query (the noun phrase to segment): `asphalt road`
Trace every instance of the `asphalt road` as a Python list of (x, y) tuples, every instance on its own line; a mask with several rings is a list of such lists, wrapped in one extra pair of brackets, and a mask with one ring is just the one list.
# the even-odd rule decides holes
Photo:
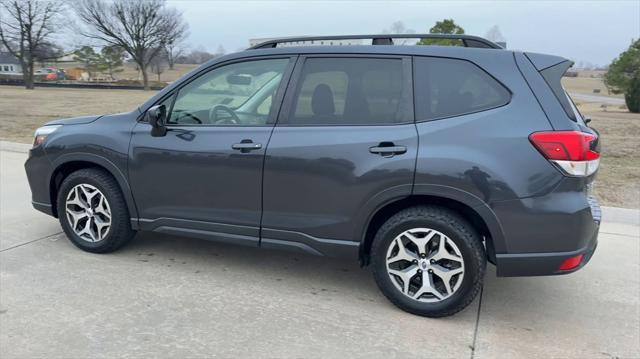
[[(369, 271), (351, 262), (233, 246), (189, 239), (144, 234), (118, 253), (99, 255), (79, 251), (63, 236), (57, 221), (33, 210), (23, 167), (26, 154), (0, 151), (0, 358), (200, 357), (290, 357), (323, 358), (352, 357), (383, 358), (503, 358), (526, 357), (599, 358), (640, 357), (640, 232), (638, 211), (606, 210), (598, 250), (588, 267), (569, 276), (533, 278), (497, 278), (491, 265), (481, 297), (456, 316), (443, 319), (427, 319), (407, 314), (395, 308), (379, 293)], [(618, 218), (624, 218), (625, 224), (615, 223)]]
[(570, 95), (573, 100), (578, 100), (587, 102), (604, 103), (610, 105), (625, 105), (625, 99), (616, 97), (600, 95), (595, 95), (576, 93), (571, 93)]

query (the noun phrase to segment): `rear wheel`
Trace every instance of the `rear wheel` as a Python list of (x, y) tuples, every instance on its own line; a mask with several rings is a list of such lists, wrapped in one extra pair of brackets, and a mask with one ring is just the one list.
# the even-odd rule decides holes
[(97, 253), (106, 253), (116, 250), (124, 245), (136, 234), (131, 228), (128, 210), (122, 194), (118, 185), (114, 178), (104, 170), (92, 168), (79, 170), (70, 174), (62, 183), (58, 192), (57, 205), (58, 216), (64, 231), (73, 244), (86, 251)]
[(377, 233), (372, 246), (372, 260), (374, 276), (380, 289), (390, 301), (403, 310), (414, 314), (431, 317), (439, 317), (451, 315), (461, 310), (471, 303), (480, 290), (486, 266), (486, 259), (481, 240), (472, 226), (454, 212), (447, 209), (433, 206), (420, 206), (406, 209), (396, 214), (384, 223)]

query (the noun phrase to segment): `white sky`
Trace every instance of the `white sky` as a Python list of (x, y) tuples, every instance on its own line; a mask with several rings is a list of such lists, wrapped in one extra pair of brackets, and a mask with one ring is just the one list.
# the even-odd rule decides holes
[(332, 35), (378, 33), (387, 28), (395, 21), (402, 21), (406, 27), (420, 33), (425, 32), (437, 21), (446, 18), (452, 18), (469, 34), (483, 36), (494, 25), (498, 25), (510, 48), (560, 55), (574, 60), (606, 65), (630, 44), (631, 38), (640, 38), (640, 0), (617, 1), (370, 1), (246, 1), (169, 0), (169, 5), (179, 9), (190, 26), (190, 35), (187, 41), (191, 47), (203, 46), (210, 51), (215, 51), (220, 44), (230, 53), (247, 47), (249, 38), (303, 35)]

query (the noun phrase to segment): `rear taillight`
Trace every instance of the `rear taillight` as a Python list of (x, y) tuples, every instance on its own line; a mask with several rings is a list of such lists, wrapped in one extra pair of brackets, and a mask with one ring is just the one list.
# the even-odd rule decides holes
[(576, 256), (565, 259), (561, 264), (559, 268), (559, 270), (569, 270), (573, 269), (577, 267), (581, 264), (584, 257), (584, 256), (585, 255), (581, 254)]
[(529, 138), (532, 143), (541, 153), (546, 158), (557, 165), (568, 175), (573, 176), (588, 176), (596, 172), (598, 168), (600, 155), (596, 149), (597, 136), (593, 134), (577, 131), (550, 131), (546, 132), (537, 132), (530, 135)]

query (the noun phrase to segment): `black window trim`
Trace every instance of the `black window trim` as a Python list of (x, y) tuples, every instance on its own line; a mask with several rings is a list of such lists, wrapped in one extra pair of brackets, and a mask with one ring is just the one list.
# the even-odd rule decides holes
[[(375, 54), (330, 53), (312, 54), (301, 53), (294, 69), (292, 73), (276, 124), (277, 127), (297, 127), (302, 128), (325, 127), (381, 127), (406, 125), (415, 123), (413, 81), (413, 63), (410, 55), (397, 55)], [(379, 124), (292, 124), (288, 123), (288, 119), (293, 115), (295, 98), (296, 92), (301, 80), (301, 74), (306, 60), (313, 58), (353, 58), (376, 59), (397, 59), (402, 61), (402, 68), (404, 83), (403, 91), (407, 91), (407, 97), (405, 100), (406, 121), (393, 123)]]
[[(220, 124), (172, 124), (168, 123), (164, 126), (168, 128), (178, 128), (187, 127), (191, 128), (206, 127), (217, 127), (250, 128), (274, 127), (282, 106), (283, 99), (292, 74), (299, 56), (290, 54), (283, 54), (279, 55), (267, 55), (237, 58), (214, 64), (194, 73), (191, 77), (153, 103), (150, 107), (158, 105), (173, 96), (169, 112), (168, 110), (166, 115), (170, 116), (177, 97), (176, 94), (183, 88), (202, 76), (216, 69), (233, 64), (246, 62), (275, 59), (289, 59), (275, 95), (272, 101), (272, 106), (265, 125), (246, 125)], [(146, 110), (138, 117), (138, 122), (147, 122), (146, 115)]]
[[(508, 92), (509, 96), (508, 101), (501, 105), (488, 108), (446, 116), (424, 119), (418, 119), (416, 109), (414, 108), (415, 123), (421, 123), (442, 120), (457, 117), (464, 116), (497, 109), (507, 106), (512, 102), (513, 94), (510, 88), (478, 64), (466, 58), (460, 58), (440, 56), (430, 56), (416, 55), (412, 56), (413, 68), (412, 76), (415, 80), (417, 66), (414, 61), (418, 58), (435, 58), (456, 60), (465, 61), (475, 66), (494, 80)], [(414, 84), (414, 105), (419, 100), (415, 97), (417, 95)]]

